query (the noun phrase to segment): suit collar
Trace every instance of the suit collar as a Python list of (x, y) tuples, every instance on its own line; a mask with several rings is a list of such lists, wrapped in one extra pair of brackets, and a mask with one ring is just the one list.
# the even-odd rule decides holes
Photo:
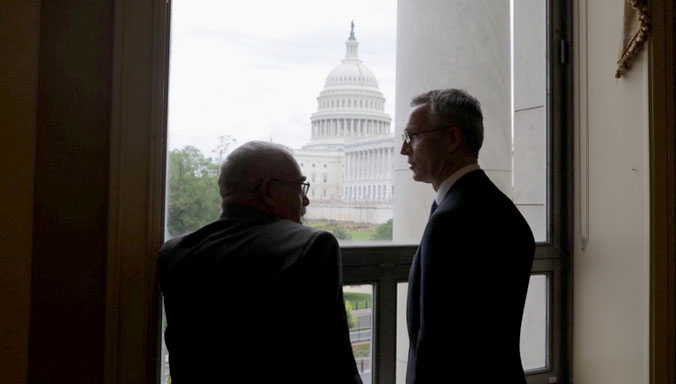
[(267, 220), (274, 220), (273, 217), (257, 209), (245, 206), (238, 204), (227, 204), (224, 208), (222, 213), (220, 217), (222, 219), (234, 219)]
[(480, 170), (479, 164), (471, 164), (460, 169), (455, 172), (443, 181), (439, 187), (437, 191), (437, 195), (435, 199), (437, 205), (441, 205), (444, 198), (448, 193), (456, 182), (465, 175), (471, 172), (476, 170)]

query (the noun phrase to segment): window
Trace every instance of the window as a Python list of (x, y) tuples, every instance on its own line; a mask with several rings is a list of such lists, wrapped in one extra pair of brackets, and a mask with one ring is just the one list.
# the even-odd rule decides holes
[[(430, 187), (413, 181), (399, 152), (398, 135), (406, 121), (394, 121), (395, 85), (400, 107), (419, 90), (432, 87), (464, 86), (482, 101), (487, 128), (480, 163), (501, 189), (511, 196), (530, 224), (538, 243), (524, 319), (522, 357), (531, 384), (566, 378), (566, 350), (562, 338), (566, 333), (567, 256), (570, 248), (570, 136), (569, 65), (560, 65), (559, 52), (570, 32), (567, 2), (511, 1), (512, 7), (481, 12), (473, 5), (464, 10), (469, 13), (455, 16), (450, 4), (443, 17), (457, 17), (457, 23), (442, 22), (414, 0), (400, 0), (401, 24), (396, 26), (396, 1), (385, 2), (389, 26), (370, 27), (368, 18), (355, 23), (361, 63), (371, 68), (379, 82), (357, 75), (336, 75), (324, 82), (331, 70), (342, 62), (347, 31), (330, 42), (322, 42), (321, 46), (335, 46), (335, 55), (315, 54), (324, 67), (308, 69), (297, 63), (285, 67), (263, 70), (253, 63), (267, 62), (273, 68), (278, 61), (252, 49), (240, 53), (241, 47), (203, 32), (209, 30), (216, 34), (225, 25), (230, 33), (242, 33), (263, 46), (279, 32), (297, 42), (299, 34), (286, 28), (304, 28), (300, 20), (293, 24), (281, 12), (294, 6), (270, 2), (276, 16), (267, 21), (275, 25), (274, 31), (265, 30), (257, 12), (246, 8), (217, 12), (202, 8), (197, 2), (173, 1), (171, 76), (169, 99), (169, 136), (168, 237), (187, 231), (195, 219), (172, 216), (172, 197), (187, 192), (172, 184), (183, 169), (182, 180), (217, 178), (216, 158), (250, 139), (272, 140), (292, 147), (300, 164), (323, 165), (322, 181), (340, 180), (334, 190), (311, 188), (307, 224), (335, 232), (342, 246), (346, 299), (357, 322), (350, 326), (358, 343), (355, 352), (364, 382), (384, 384), (400, 383), (406, 368), (405, 293), (410, 264), (427, 218), (426, 208), (434, 195)], [(359, 100), (360, 110), (341, 111), (367, 114), (321, 120), (321, 111), (304, 108), (306, 104), (320, 108), (351, 107), (353, 94), (312, 104), (325, 85), (337, 81), (346, 86), (345, 79), (370, 87), (369, 100)], [(281, 117), (290, 111), (304, 119), (316, 114), (317, 140), (338, 131), (355, 137), (337, 151), (326, 150), (326, 155), (335, 157), (321, 163), (304, 145), (314, 145), (310, 125), (297, 130), (296, 116)], [(412, 40), (412, 27), (431, 35), (429, 41), (448, 39), (443, 45), (477, 50), (477, 56), (488, 63), (460, 61), (469, 58), (442, 50), (424, 50)], [(263, 108), (271, 113), (247, 114), (248, 120), (237, 115), (249, 107), (237, 103), (244, 99), (254, 100), (257, 108), (268, 98), (266, 88), (271, 81), (282, 81), (277, 89), (299, 91), (293, 95), (270, 96), (278, 105)], [(408, 74), (406, 84), (395, 84), (393, 54), (377, 57), (372, 51), (383, 46), (405, 57), (396, 69)], [(473, 36), (452, 28), (467, 20), (487, 38), (478, 45)], [(218, 214), (218, 197), (217, 194), (192, 195)], [(370, 30), (385, 29), (391, 38), (382, 44), (369, 41)], [(225, 126), (238, 127), (220, 142), (221, 148), (209, 148)], [(195, 113), (187, 106), (199, 97), (204, 111)], [(242, 69), (224, 70), (224, 63), (244, 62)], [(323, 14), (316, 16), (331, 25), (345, 23)], [(316, 72), (312, 85), (293, 83)], [(437, 25), (448, 33), (432, 34), (425, 25)], [(192, 73), (198, 67), (205, 76), (178, 77), (180, 73)], [(309, 44), (301, 44), (304, 55), (314, 55)], [(195, 134), (195, 118), (207, 131)], [(402, 50), (394, 44), (397, 33), (403, 40)], [(425, 71), (416, 71), (422, 60), (429, 64)], [(325, 203), (327, 195), (331, 195), (331, 210)], [(480, 78), (468, 68), (475, 68), (483, 74)], [(316, 182), (316, 173), (309, 174), (311, 184)], [(241, 60), (231, 60), (233, 54), (242, 54)], [(237, 87), (234, 96), (223, 92)], [(486, 20), (493, 22), (495, 29), (486, 27)], [(201, 36), (202, 41), (192, 41), (190, 36)], [(390, 133), (390, 123), (395, 125), (396, 133)], [(381, 9), (377, 20), (386, 19)], [(500, 67), (498, 76), (489, 69)], [(507, 33), (490, 35), (496, 29)], [(198, 22), (190, 27), (188, 18)], [(282, 128), (279, 121), (290, 122)], [(223, 114), (224, 107), (233, 113)]]

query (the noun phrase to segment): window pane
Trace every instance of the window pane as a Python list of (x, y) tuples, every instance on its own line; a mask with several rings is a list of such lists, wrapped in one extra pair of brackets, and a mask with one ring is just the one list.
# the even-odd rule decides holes
[(164, 339), (164, 335), (167, 325), (166, 316), (164, 308), (163, 300), (161, 299), (162, 304), (161, 307), (162, 316), (161, 333), (161, 337), (162, 341), (161, 346), (161, 351), (160, 384), (171, 384), (170, 374), (169, 367), (169, 356), (166, 344)]
[[(548, 309), (549, 281), (548, 275), (542, 274), (531, 275), (522, 322), (520, 348), (523, 367), (525, 371), (534, 370), (547, 367), (547, 358), (548, 334), (547, 330), (549, 326)], [(408, 282), (397, 283), (397, 317), (396, 384), (405, 384), (405, 378), (408, 355), (409, 341), (406, 323), (406, 306)]]
[[(216, 184), (219, 163), (237, 146), (251, 140), (274, 141), (290, 148), (311, 185), (304, 223), (333, 233), (342, 242), (389, 241), (392, 237), (392, 164), (396, 152), (391, 125), (394, 108), (396, 0), (365, 1), (349, 0), (331, 3), (296, 0), (240, 3), (197, 0), (172, 2), (172, 25), (169, 92), (169, 158), (167, 234), (173, 236), (189, 231), (216, 219), (220, 210)], [(265, 6), (267, 17), (261, 17), (260, 8)]]
[[(435, 1), (435, 13), (412, 0), (399, 1), (399, 16), (397, 51), (397, 70), (398, 74), (395, 120), (395, 137), (399, 137), (407, 123), (411, 99), (421, 93), (432, 89), (455, 88), (465, 90), (480, 101), (483, 113), (484, 135), (478, 163), (488, 176), (516, 205), (530, 225), (536, 241), (547, 241), (547, 138), (548, 132), (546, 19), (547, 15), (546, 2), (541, 0), (505, 1), (492, 2), (488, 10), (482, 2), (470, 1), (449, 2)], [(393, 240), (398, 243), (417, 243), (422, 235), (433, 200), (436, 194), (430, 185), (414, 181), (407, 157), (396, 155), (394, 166), (394, 217)], [(438, 43), (443, 35), (443, 44)], [(397, 138), (397, 147), (402, 144)]]
[(396, 344), (396, 384), (405, 384), (407, 362), (408, 358), (409, 340), (406, 319), (406, 309), (408, 285), (408, 282), (397, 283), (397, 306), (396, 333), (397, 337)]
[[(221, 209), (217, 183), (220, 162), (239, 145), (252, 140), (270, 141), (287, 146), (293, 153), (311, 185), (308, 195), (310, 203), (303, 223), (330, 231), (341, 241), (370, 241), (374, 239), (391, 240), (392, 196), (391, 165), (394, 154), (391, 121), (393, 115), (395, 46), (396, 0), (358, 1), (352, 0), (330, 3), (295, 0), (234, 3), (209, 0), (172, 1), (168, 117), (167, 188), (165, 240), (195, 230), (218, 219)], [(372, 300), (349, 302), (356, 322), (351, 333), (360, 370), (365, 382), (370, 382), (372, 368)], [(163, 337), (161, 382), (169, 381), (167, 353)], [(345, 297), (360, 297), (368, 287), (372, 299), (373, 288), (365, 285)], [(346, 151), (360, 157), (361, 163), (348, 161)]]
[(548, 310), (549, 282), (548, 275), (542, 274), (531, 275), (522, 322), (520, 346), (522, 362), (524, 370), (533, 370), (547, 367), (548, 325)]
[(513, 14), (512, 28), (513, 90), (512, 118), (513, 124), (512, 135), (512, 155), (513, 173), (512, 178), (513, 200), (530, 225), (536, 241), (547, 241), (547, 235), (547, 178), (547, 103), (546, 36), (547, 15), (546, 2), (541, 0), (512, 0)]
[(374, 363), (373, 358), (373, 342), (374, 338), (373, 325), (373, 285), (346, 285), (344, 288), (344, 296), (350, 332), (350, 338), (354, 355), (358, 370), (364, 384), (370, 384), (372, 381), (372, 375)]

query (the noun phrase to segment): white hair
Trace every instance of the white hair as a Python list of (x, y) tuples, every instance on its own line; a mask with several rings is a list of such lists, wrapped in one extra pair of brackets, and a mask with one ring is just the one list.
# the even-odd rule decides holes
[(227, 156), (221, 165), (218, 182), (220, 195), (224, 198), (250, 192), (254, 192), (265, 178), (273, 178), (281, 174), (288, 173), (293, 166), (298, 167), (296, 162), (288, 148), (282, 145), (263, 141), (251, 141), (240, 146)]

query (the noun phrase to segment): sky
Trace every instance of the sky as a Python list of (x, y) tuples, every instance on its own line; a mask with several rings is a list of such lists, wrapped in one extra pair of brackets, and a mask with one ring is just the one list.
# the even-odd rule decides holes
[(317, 110), (317, 97), (323, 89), (327, 75), (345, 56), (345, 41), (349, 38), (351, 20), (355, 22), (355, 35), (359, 43), (359, 56), (363, 63), (374, 72), (386, 100), (384, 111), (394, 118), (396, 23), (396, 0), (343, 0), (339, 1), (309, 0), (251, 0), (243, 1), (221, 0), (172, 0), (168, 125), (170, 150), (193, 144), (207, 156), (215, 156), (214, 150), (221, 136), (232, 136), (240, 144), (250, 140), (270, 140), (298, 149), (310, 140), (310, 115)]

